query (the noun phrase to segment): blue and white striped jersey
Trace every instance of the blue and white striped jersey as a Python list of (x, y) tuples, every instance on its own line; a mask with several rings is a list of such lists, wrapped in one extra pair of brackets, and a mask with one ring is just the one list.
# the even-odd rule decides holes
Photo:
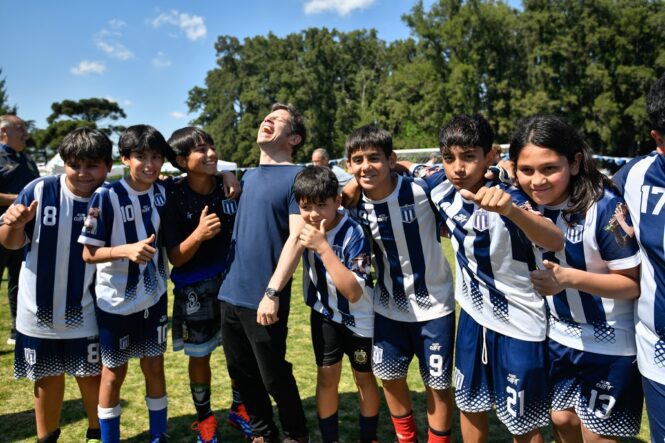
[(641, 276), (641, 295), (637, 302), (635, 327), (638, 363), (642, 375), (659, 383), (665, 384), (665, 209), (665, 155), (654, 153), (633, 160), (615, 175), (614, 180), (621, 189), (630, 213), (642, 257)]
[[(473, 202), (463, 198), (441, 171), (426, 178), (432, 187), (431, 198), (446, 223), (456, 255), (456, 301), (476, 322), (489, 329), (507, 336), (527, 341), (543, 341), (546, 334), (546, 313), (544, 299), (533, 288), (529, 273), (536, 268), (536, 249), (526, 236), (513, 222), (497, 213), (481, 209)], [(518, 189), (499, 182), (488, 182), (485, 186), (497, 186), (510, 194), (515, 204), (522, 207), (529, 207), (528, 197)]]
[(157, 251), (150, 262), (139, 265), (127, 259), (115, 260), (97, 264), (96, 281), (95, 289), (98, 307), (104, 311), (121, 315), (126, 315), (138, 312), (155, 304), (166, 291), (168, 275), (167, 259), (160, 228), (163, 209), (166, 201), (165, 186), (160, 183), (155, 183), (146, 191), (138, 192), (133, 189), (122, 179), (98, 189), (93, 195), (89, 203), (87, 216), (78, 242), (100, 247), (124, 245), (137, 242), (155, 234), (156, 238), (152, 245)]
[[(554, 222), (565, 234), (565, 247), (563, 251), (543, 253), (543, 258), (567, 267), (598, 274), (608, 274), (610, 270), (623, 270), (638, 266), (640, 262), (639, 250), (635, 239), (627, 234), (621, 226), (615, 213), (626, 207), (623, 199), (610, 189), (606, 189), (602, 198), (591, 206), (586, 213), (574, 218), (571, 226), (563, 219), (563, 210), (570, 205), (567, 201), (555, 207), (538, 206), (538, 210)], [(568, 287), (558, 294), (546, 297), (549, 309), (549, 325), (548, 336), (559, 343), (572, 348), (602, 354), (635, 356), (634, 300), (617, 300), (605, 298)], [(625, 221), (629, 227), (630, 220), (626, 213)]]
[(399, 176), (395, 190), (385, 199), (374, 201), (364, 195), (357, 209), (357, 217), (371, 231), (374, 267), (377, 279), (374, 292), (374, 310), (382, 316), (398, 321), (408, 322), (429, 320), (442, 317), (454, 311), (453, 284), (450, 267), (443, 254), (440, 242), (439, 224), (429, 198), (429, 188), (423, 180)]
[(308, 250), (304, 251), (303, 284), (303, 293), (306, 304), (329, 319), (345, 326), (358, 335), (371, 338), (373, 334), (373, 322), (374, 316), (373, 303), (372, 280), (370, 272), (370, 259), (371, 253), (369, 241), (366, 237), (362, 227), (345, 213), (343, 217), (335, 227), (326, 233), (327, 240), (333, 250), (342, 263), (355, 274), (356, 280), (363, 290), (363, 295), (356, 303), (350, 303), (336, 288), (331, 277), (326, 270), (319, 256), (314, 251)]
[(95, 267), (84, 262), (82, 258), (82, 246), (77, 242), (87, 210), (89, 198), (78, 197), (67, 188), (64, 175), (34, 179), (19, 195), (16, 201), (28, 207), (33, 200), (39, 203), (34, 219), (25, 225), (26, 244), (24, 261), (20, 272), (17, 313), (17, 329), (23, 334), (34, 337), (65, 339), (90, 337), (98, 334), (91, 291), (94, 280)]

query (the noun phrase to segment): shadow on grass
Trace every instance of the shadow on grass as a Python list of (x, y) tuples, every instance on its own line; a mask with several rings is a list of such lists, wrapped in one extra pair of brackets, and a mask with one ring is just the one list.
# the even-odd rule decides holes
[[(34, 411), (33, 409), (0, 415), (0, 441), (14, 441), (35, 438), (36, 433)], [(81, 420), (87, 420), (83, 405), (81, 401), (77, 399), (75, 400), (67, 400), (63, 402), (63, 409), (61, 417), (61, 426)], [(85, 440), (83, 434), (80, 440)]]

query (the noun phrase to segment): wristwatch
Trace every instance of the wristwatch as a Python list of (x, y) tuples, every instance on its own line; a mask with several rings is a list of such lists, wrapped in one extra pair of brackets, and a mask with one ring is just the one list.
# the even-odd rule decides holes
[(269, 287), (267, 287), (264, 293), (270, 300), (274, 301), (278, 301), (279, 299), (279, 294), (277, 290), (273, 288)]

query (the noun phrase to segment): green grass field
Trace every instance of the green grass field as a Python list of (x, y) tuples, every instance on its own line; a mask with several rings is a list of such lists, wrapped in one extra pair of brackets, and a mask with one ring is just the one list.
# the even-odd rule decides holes
[[(4, 344), (10, 328), (9, 312), (6, 296), (6, 284), (4, 281), (0, 293), (0, 442), (32, 442), (36, 441), (31, 382), (24, 380), (17, 381), (13, 379), (13, 347)], [(301, 271), (299, 267), (294, 280), (292, 306), (289, 323), (288, 358), (293, 364), (294, 372), (304, 404), (313, 443), (320, 442), (316, 417), (315, 397), (316, 368), (311, 347), (309, 328), (309, 312), (302, 299), (301, 286)], [(169, 340), (169, 349), (165, 356), (166, 375), (169, 400), (169, 417), (168, 430), (172, 442), (195, 442), (194, 434), (190, 427), (195, 418), (188, 382), (187, 359), (182, 353), (172, 353)], [(129, 442), (148, 442), (148, 418), (144, 400), (144, 383), (137, 361), (131, 361), (128, 375), (122, 390), (122, 439)], [(229, 381), (221, 348), (213, 354), (213, 407), (221, 426), (222, 442), (244, 442), (239, 431), (229, 427), (225, 422), (230, 399)], [(83, 442), (87, 424), (75, 381), (68, 378), (61, 421), (61, 442)], [(345, 367), (340, 388), (340, 418), (341, 442), (346, 443), (357, 441), (357, 399), (348, 362)], [(416, 366), (412, 364), (409, 379), (421, 442), (426, 442), (425, 398), (423, 386)], [(380, 415), (379, 436), (380, 442), (394, 442), (395, 438), (385, 404)], [(489, 442), (509, 442), (512, 438), (491, 412)], [(624, 440), (634, 442), (649, 442), (649, 433), (645, 413), (639, 438)], [(455, 413), (453, 428), (453, 441), (461, 442), (458, 413)], [(553, 441), (550, 430), (543, 429), (547, 443)], [(452, 253), (447, 243), (444, 248), (452, 264)]]

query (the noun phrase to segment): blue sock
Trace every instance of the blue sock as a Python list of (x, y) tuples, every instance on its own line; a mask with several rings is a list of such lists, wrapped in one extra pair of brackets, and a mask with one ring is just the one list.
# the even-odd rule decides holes
[(318, 417), (319, 426), (323, 443), (337, 442), (339, 438), (339, 430), (338, 413), (336, 412), (329, 417), (323, 419), (320, 417)]
[(150, 435), (151, 439), (157, 439), (166, 433), (167, 429), (167, 395), (156, 399), (147, 397), (145, 398), (149, 413), (149, 421)]
[(120, 420), (121, 408), (119, 404), (112, 408), (103, 408), (98, 405), (98, 413), (101, 435), (103, 443), (120, 443)]
[(360, 441), (362, 443), (374, 441), (378, 440), (377, 436), (378, 420), (378, 414), (374, 416), (370, 417), (366, 417), (359, 414)]

